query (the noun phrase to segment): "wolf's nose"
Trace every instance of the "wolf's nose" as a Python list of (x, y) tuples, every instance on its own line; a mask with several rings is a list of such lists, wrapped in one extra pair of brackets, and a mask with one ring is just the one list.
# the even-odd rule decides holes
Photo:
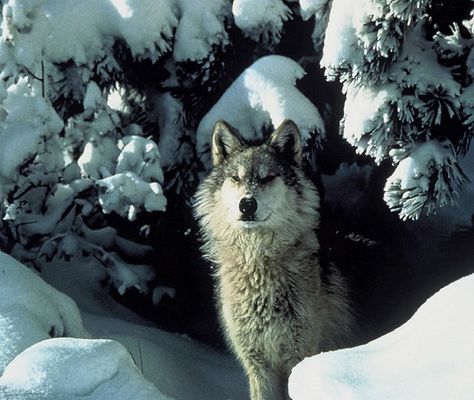
[(245, 197), (240, 200), (239, 205), (239, 209), (240, 211), (244, 217), (250, 217), (254, 215), (257, 210), (258, 206), (256, 199), (252, 197)]

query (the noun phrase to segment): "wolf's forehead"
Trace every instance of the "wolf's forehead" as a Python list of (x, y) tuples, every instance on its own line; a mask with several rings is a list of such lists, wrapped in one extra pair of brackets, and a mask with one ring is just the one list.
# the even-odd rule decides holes
[(267, 176), (274, 167), (275, 162), (270, 154), (254, 151), (255, 152), (250, 152), (244, 155), (240, 159), (236, 160), (237, 162), (237, 172), (240, 177), (252, 176), (257, 175), (261, 177)]
[(268, 175), (270, 171), (270, 167), (271, 166), (266, 163), (258, 163), (260, 164), (246, 165), (239, 165), (237, 170), (238, 176), (242, 178), (245, 177), (253, 175), (257, 175), (261, 177), (264, 177)]

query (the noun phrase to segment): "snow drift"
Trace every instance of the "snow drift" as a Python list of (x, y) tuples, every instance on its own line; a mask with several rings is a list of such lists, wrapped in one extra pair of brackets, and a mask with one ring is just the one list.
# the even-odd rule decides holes
[(5, 253), (0, 252), (0, 373), (4, 370), (6, 366), (15, 356), (28, 347), (35, 343), (53, 336), (65, 336), (88, 337), (88, 333), (84, 329), (78, 308), (70, 298), (49, 285), (33, 272)]
[(295, 367), (290, 378), (290, 394), (294, 400), (318, 399), (323, 400), (400, 400), (419, 399), (442, 400), (448, 399), (471, 400), (474, 392), (474, 381), (471, 376), (474, 356), (474, 341), (472, 337), (474, 330), (474, 317), (472, 310), (474, 303), (474, 274), (457, 281), (442, 289), (425, 303), (406, 324), (388, 334), (365, 345), (354, 348), (321, 354), (304, 360)]
[(69, 338), (57, 338), (43, 341), (31, 346), (17, 357), (9, 364), (0, 380), (0, 398), (13, 399), (33, 398), (37, 400), (107, 399), (122, 400), (134, 399), (139, 400), (160, 400), (169, 398), (162, 395), (154, 385), (144, 379), (126, 348), (116, 341), (108, 340), (75, 339)]

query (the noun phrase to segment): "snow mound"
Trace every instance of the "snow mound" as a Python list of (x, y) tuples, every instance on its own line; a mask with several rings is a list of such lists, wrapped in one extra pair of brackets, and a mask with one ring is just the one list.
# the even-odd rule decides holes
[(56, 338), (43, 341), (32, 346), (19, 355), (9, 364), (0, 380), (0, 393), (4, 393), (7, 398), (25, 398), (67, 400), (77, 399), (152, 400), (167, 399), (152, 384), (144, 379), (126, 348), (116, 341), (66, 338)]
[(55, 289), (45, 282), (33, 272), (5, 253), (0, 251), (0, 372), (4, 370), (7, 364), (19, 353), (36, 342), (55, 336), (63, 336), (88, 337), (88, 333), (84, 329), (78, 308), (69, 297)]
[(242, 136), (248, 139), (260, 138), (261, 131), (271, 126), (276, 127), (287, 118), (293, 120), (298, 126), (302, 134), (304, 141), (308, 140), (312, 133), (317, 133), (320, 140), (325, 132), (324, 123), (317, 108), (295, 87), (296, 81), (304, 76), (305, 72), (299, 64), (286, 57), (275, 55), (270, 55), (257, 60), (236, 79), (210, 111), (204, 116), (199, 125), (196, 133), (198, 153), (202, 156), (204, 161), (209, 162), (210, 135), (217, 120), (223, 119), (238, 129)]
[(474, 299), (474, 274), (457, 281), (442, 289), (425, 303), (406, 324), (388, 334), (365, 345), (354, 348), (321, 354), (304, 360), (294, 368), (290, 380), (290, 394), (294, 400), (301, 400), (317, 398), (323, 400), (379, 400), (421, 399), (440, 400), (450, 399), (463, 400), (471, 399), (474, 392), (474, 381), (472, 377), (472, 361), (474, 357), (474, 317), (472, 310)]

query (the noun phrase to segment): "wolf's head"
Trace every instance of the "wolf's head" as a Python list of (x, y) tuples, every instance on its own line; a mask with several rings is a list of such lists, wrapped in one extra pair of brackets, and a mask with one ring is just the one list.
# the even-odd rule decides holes
[(213, 169), (211, 173), (203, 182), (197, 193), (196, 214), (200, 219), (203, 228), (209, 223), (208, 229), (214, 230), (230, 228), (241, 230), (265, 229), (275, 231), (294, 230), (309, 224), (313, 226), (317, 223), (317, 208), (319, 204), (319, 198), (315, 187), (305, 176), (301, 168), (302, 158), (302, 145), (299, 130), (295, 123), (286, 119), (269, 137), (265, 142), (257, 145), (250, 144), (241, 138), (237, 130), (224, 121), (217, 121), (212, 136), (212, 153)]

